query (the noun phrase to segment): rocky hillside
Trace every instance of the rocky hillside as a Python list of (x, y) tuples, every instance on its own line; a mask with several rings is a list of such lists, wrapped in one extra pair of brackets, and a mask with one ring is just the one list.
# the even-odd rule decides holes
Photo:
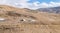
[(24, 8), (25, 9), (21, 8), (17, 8), (5, 5), (0, 5), (0, 32), (3, 33), (60, 33), (60, 14), (50, 13), (44, 12), (40, 12), (35, 10), (31, 10)]
[(40, 8), (36, 10), (46, 12), (53, 13), (60, 13), (60, 5), (59, 7), (55, 7), (47, 8)]

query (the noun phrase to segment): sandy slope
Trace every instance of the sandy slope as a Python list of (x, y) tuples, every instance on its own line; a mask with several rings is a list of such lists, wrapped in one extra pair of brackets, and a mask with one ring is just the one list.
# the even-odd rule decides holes
[(60, 14), (51, 13), (41, 12), (34, 12), (36, 11), (32, 12), (28, 12), (32, 10), (25, 9), (19, 8), (21, 9), (17, 8), (16, 8), (4, 5), (1, 5), (0, 8), (0, 18), (4, 18), (6, 19), (3, 21), (4, 20), (0, 21), (0, 33), (60, 33)]

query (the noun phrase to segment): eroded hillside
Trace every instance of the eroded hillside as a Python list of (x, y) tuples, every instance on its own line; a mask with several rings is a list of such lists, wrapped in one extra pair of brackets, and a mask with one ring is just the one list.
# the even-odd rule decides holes
[(24, 8), (25, 9), (21, 8), (16, 8), (9, 6), (4, 5), (0, 5), (0, 32), (3, 33), (60, 33), (60, 14), (50, 13), (45, 12), (41, 12), (33, 10), (26, 9)]

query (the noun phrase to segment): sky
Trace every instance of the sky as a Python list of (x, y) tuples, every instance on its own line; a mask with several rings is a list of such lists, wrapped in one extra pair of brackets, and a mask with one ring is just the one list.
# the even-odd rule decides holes
[(35, 9), (42, 8), (55, 7), (60, 6), (60, 0), (0, 0), (0, 5), (7, 5), (16, 7), (20, 8), (24, 8)]

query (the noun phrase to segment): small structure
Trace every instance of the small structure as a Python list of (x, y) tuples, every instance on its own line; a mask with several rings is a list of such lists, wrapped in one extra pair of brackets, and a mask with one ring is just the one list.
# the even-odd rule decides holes
[(37, 20), (31, 19), (27, 19), (28, 22), (35, 22)]
[(31, 23), (36, 22), (36, 20), (31, 18), (24, 18), (20, 19), (20, 21), (25, 22)]
[(25, 19), (21, 19), (20, 21), (27, 21)]

